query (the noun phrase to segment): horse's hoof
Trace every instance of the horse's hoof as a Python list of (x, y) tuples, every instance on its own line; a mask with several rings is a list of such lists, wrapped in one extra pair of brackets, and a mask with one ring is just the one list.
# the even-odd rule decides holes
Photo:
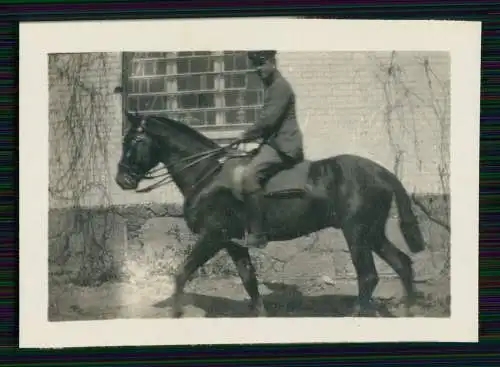
[(267, 317), (268, 315), (267, 311), (264, 309), (258, 309), (251, 307), (250, 309), (250, 313), (252, 317)]
[(405, 317), (416, 317), (414, 316), (418, 314), (418, 306), (414, 304), (413, 305), (405, 307)]
[(265, 318), (269, 316), (268, 315), (266, 311), (260, 311), (252, 310), (251, 315), (251, 317), (261, 318)]
[(254, 317), (267, 317), (268, 315), (268, 314), (263, 304), (261, 304), (256, 306), (254, 305), (250, 305), (250, 309), (251, 313)]
[(184, 313), (183, 312), (182, 310), (177, 310), (175, 309), (171, 311), (171, 318), (176, 318), (174, 319), (182, 318)]
[(353, 311), (352, 313), (352, 317), (378, 317), (379, 315), (376, 308), (374, 307), (364, 308), (357, 305)]
[(258, 310), (256, 313), (258, 318), (259, 317), (268, 317), (268, 314), (266, 310), (264, 308), (263, 310)]
[(380, 315), (374, 310), (360, 310), (360, 311), (356, 313), (354, 317), (361, 317), (365, 318), (370, 317), (377, 317)]

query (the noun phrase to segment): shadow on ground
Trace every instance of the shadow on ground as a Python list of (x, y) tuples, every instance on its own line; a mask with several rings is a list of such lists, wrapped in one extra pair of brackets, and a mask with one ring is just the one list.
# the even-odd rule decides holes
[[(298, 286), (281, 283), (266, 282), (262, 283), (272, 292), (263, 297), (266, 309), (269, 317), (352, 317), (355, 309), (357, 297), (348, 295), (328, 295), (306, 296), (299, 290)], [(248, 300), (236, 300), (222, 297), (186, 292), (184, 306), (190, 306), (204, 311), (206, 317), (251, 317)], [(396, 317), (391, 312), (386, 304), (387, 300), (378, 300), (375, 302), (378, 315), (384, 317)], [(170, 308), (172, 305), (172, 298), (171, 297), (154, 304), (153, 307), (162, 308)], [(189, 312), (184, 317), (190, 317)]]
[[(48, 317), (50, 321), (122, 319), (170, 318), (171, 314), (173, 284), (169, 279), (157, 279), (136, 284), (110, 283), (97, 288), (67, 286), (58, 288), (52, 293)], [(351, 317), (357, 314), (357, 289), (353, 281), (339, 282), (332, 286), (313, 280), (295, 285), (275, 279), (261, 282), (260, 288), (269, 317)], [(184, 302), (185, 318), (199, 318), (250, 317), (254, 316), (249, 307), (250, 302), (240, 281), (235, 278), (225, 279), (199, 279), (193, 282), (187, 287)], [(450, 317), (450, 307), (449, 280), (443, 278), (441, 281), (422, 283), (416, 288), (423, 295), (412, 309), (414, 317)], [(397, 279), (383, 281), (374, 295), (377, 317), (405, 317), (406, 311), (403, 303), (402, 290)]]

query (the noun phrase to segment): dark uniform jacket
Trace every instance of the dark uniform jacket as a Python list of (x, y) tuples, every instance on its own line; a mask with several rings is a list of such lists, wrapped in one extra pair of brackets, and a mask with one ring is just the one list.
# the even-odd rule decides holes
[(270, 85), (266, 86), (264, 92), (264, 105), (258, 120), (255, 125), (249, 128), (245, 133), (244, 137), (250, 137), (263, 138), (264, 142), (268, 144), (283, 154), (296, 161), (300, 161), (304, 158), (303, 145), (303, 137), (298, 124), (296, 115), (295, 94), (287, 80), (286, 80), (277, 69), (273, 76), (273, 80)]

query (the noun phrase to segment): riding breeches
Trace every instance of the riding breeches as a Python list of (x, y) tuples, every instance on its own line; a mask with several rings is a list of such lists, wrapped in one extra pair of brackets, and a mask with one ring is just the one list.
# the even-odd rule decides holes
[(256, 155), (246, 167), (243, 176), (242, 188), (245, 194), (250, 194), (261, 189), (262, 185), (275, 174), (288, 166), (287, 161), (273, 148), (267, 144), (263, 144)]

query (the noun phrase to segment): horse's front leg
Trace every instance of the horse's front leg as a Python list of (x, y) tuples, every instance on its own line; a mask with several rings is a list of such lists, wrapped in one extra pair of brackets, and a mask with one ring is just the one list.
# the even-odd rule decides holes
[(219, 252), (222, 247), (221, 240), (207, 234), (200, 236), (200, 237), (195, 244), (191, 252), (187, 257), (175, 276), (175, 288), (173, 298), (173, 305), (172, 316), (175, 318), (180, 318), (183, 314), (182, 300), (184, 292), (184, 287), (193, 274), (202, 266)]
[(267, 313), (264, 305), (263, 300), (258, 288), (258, 283), (255, 269), (251, 261), (248, 249), (237, 245), (231, 242), (226, 244), (226, 249), (236, 267), (244, 287), (251, 299), (251, 310), (259, 317), (266, 317)]

